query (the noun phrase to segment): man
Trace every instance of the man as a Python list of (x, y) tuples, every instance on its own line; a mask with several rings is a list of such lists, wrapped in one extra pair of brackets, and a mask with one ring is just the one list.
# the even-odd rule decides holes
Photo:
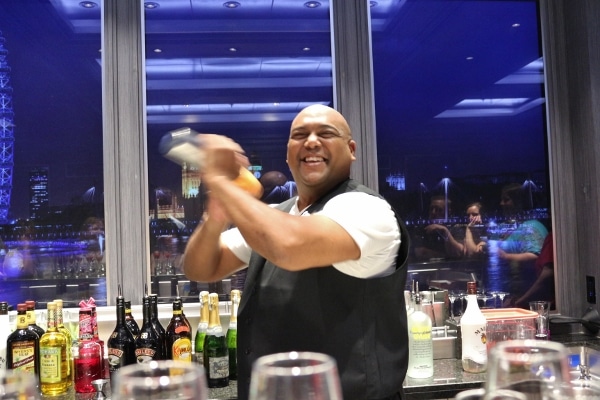
[[(239, 156), (232, 152), (240, 147), (223, 137), (208, 137), (202, 178), (210, 192), (208, 217), (189, 239), (184, 260), (185, 273), (191, 280), (210, 281), (219, 280), (248, 265), (248, 271), (238, 315), (238, 399), (247, 400), (252, 363), (260, 356), (287, 351), (314, 351), (328, 354), (336, 358), (345, 400), (400, 399), (408, 360), (406, 315), (403, 293), (406, 281), (406, 264), (409, 240), (405, 227), (386, 201), (367, 188), (349, 179), (351, 166), (355, 158), (356, 144), (345, 118), (331, 107), (313, 105), (302, 110), (292, 122), (287, 149), (287, 162), (297, 185), (298, 195), (274, 208), (252, 197), (232, 183), (230, 171), (237, 171)], [(220, 234), (230, 223), (237, 227)]]

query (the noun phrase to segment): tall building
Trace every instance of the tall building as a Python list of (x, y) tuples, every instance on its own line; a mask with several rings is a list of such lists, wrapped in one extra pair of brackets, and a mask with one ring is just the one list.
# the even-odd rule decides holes
[(46, 215), (48, 211), (49, 202), (48, 183), (48, 167), (38, 167), (30, 170), (29, 183), (29, 190), (30, 194), (29, 209), (30, 218), (34, 219)]
[(182, 167), (182, 194), (184, 199), (186, 199), (198, 197), (200, 188), (201, 181), (199, 169), (185, 164)]

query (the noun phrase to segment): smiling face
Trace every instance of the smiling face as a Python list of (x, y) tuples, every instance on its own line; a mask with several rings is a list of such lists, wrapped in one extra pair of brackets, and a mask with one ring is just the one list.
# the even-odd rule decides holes
[(349, 177), (351, 165), (355, 158), (356, 143), (352, 138), (349, 126), (343, 116), (332, 108), (320, 105), (313, 105), (302, 110), (292, 122), (287, 150), (287, 162), (296, 183), (301, 200), (305, 198), (310, 202), (314, 201), (336, 185)]

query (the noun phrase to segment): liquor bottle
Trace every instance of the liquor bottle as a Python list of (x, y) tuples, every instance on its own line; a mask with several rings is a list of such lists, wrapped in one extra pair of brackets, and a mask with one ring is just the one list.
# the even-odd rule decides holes
[(108, 358), (110, 378), (114, 381), (114, 376), (120, 367), (136, 363), (135, 348), (135, 341), (132, 334), (125, 324), (125, 311), (124, 298), (119, 294), (116, 299), (116, 312), (117, 320), (115, 328), (109, 339), (107, 344), (108, 350)]
[(207, 377), (208, 388), (225, 387), (229, 385), (229, 357), (226, 338), (220, 322), (219, 309), (219, 299), (217, 293), (209, 293), (209, 320), (205, 340), (203, 352), (204, 362), (204, 366)]
[(208, 326), (209, 311), (208, 304), (209, 291), (201, 291), (199, 296), (200, 304), (200, 318), (195, 337), (194, 342), (195, 354), (194, 354), (196, 362), (204, 365), (203, 351), (204, 347), (204, 343)]
[(160, 322), (158, 316), (158, 295), (154, 294), (150, 294), (149, 296), (151, 308), (151, 312), (150, 316), (152, 324), (162, 341), (162, 350), (163, 352), (160, 359), (166, 359), (166, 345), (165, 338), (166, 332), (164, 328)]
[(462, 361), (463, 369), (467, 372), (479, 373), (485, 371), (487, 366), (486, 323), (486, 319), (479, 307), (477, 300), (477, 286), (476, 282), (467, 282), (467, 307), (460, 321), (460, 325), (462, 341)]
[(43, 395), (54, 396), (66, 393), (69, 387), (68, 364), (68, 357), (67, 352), (71, 350), (67, 347), (67, 339), (63, 333), (58, 330), (57, 325), (57, 308), (54, 302), (47, 303), (47, 330), (40, 339), (40, 388)]
[(166, 330), (167, 359), (178, 361), (192, 362), (192, 336), (190, 326), (186, 322), (183, 316), (182, 306), (182, 302), (180, 299), (176, 299), (173, 303), (173, 315)]
[(8, 336), (12, 333), (12, 329), (9, 322), (8, 307), (8, 302), (2, 301), (0, 304), (0, 370), (6, 369), (7, 345), (7, 340)]
[(72, 386), (73, 380), (73, 359), (71, 350), (73, 345), (73, 339), (70, 330), (64, 325), (63, 312), (63, 299), (56, 299), (52, 301), (56, 304), (57, 328), (60, 332), (64, 334), (67, 340), (67, 347), (68, 369), (67, 373), (68, 377), (69, 386)]
[(6, 341), (7, 347), (7, 353), (6, 368), (32, 373), (39, 377), (39, 336), (33, 331), (28, 328), (29, 326), (27, 319), (27, 306), (23, 303), (17, 304), (17, 327), (15, 331), (9, 335)]
[(433, 376), (433, 353), (432, 330), (432, 320), (421, 308), (421, 296), (417, 289), (414, 299), (414, 311), (408, 317), (409, 358), (408, 365), (407, 376), (413, 378), (429, 378)]
[(103, 352), (100, 344), (93, 339), (93, 325), (91, 321), (91, 316), (92, 310), (88, 307), (80, 308), (79, 338), (75, 347), (74, 366), (75, 392), (80, 393), (90, 393), (95, 391), (92, 381), (103, 378)]
[(138, 364), (147, 363), (154, 360), (162, 360), (164, 352), (164, 340), (160, 336), (159, 332), (154, 327), (152, 319), (152, 306), (150, 296), (143, 296), (143, 323), (139, 335), (135, 341), (135, 355)]
[(241, 290), (233, 289), (230, 294), (232, 306), (229, 325), (226, 336), (229, 358), (229, 380), (237, 380), (237, 314), (241, 297)]
[(131, 301), (125, 301), (125, 321), (127, 326), (130, 330), (135, 339), (139, 335), (140, 329), (132, 314), (131, 305)]
[(27, 305), (27, 316), (29, 327), (32, 330), (41, 338), (44, 333), (45, 333), (44, 329), (39, 326), (36, 322), (35, 305), (35, 301), (33, 300), (28, 300), (24, 303)]

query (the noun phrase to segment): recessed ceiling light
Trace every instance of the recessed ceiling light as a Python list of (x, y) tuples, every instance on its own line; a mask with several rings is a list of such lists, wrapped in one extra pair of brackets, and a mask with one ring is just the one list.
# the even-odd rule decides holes
[(98, 6), (98, 4), (92, 1), (83, 1), (78, 4), (81, 6), (81, 7), (91, 9), (89, 8), (94, 8)]
[(520, 27), (521, 24), (519, 23), (513, 23), (512, 26), (513, 28)]
[(310, 47), (304, 47), (302, 50), (306, 52), (310, 51), (311, 50)]
[(378, 2), (376, 1), (370, 1), (370, 7), (374, 7), (378, 5)]
[(304, 6), (308, 8), (317, 8), (321, 6), (321, 3), (317, 1), (309, 1), (305, 3), (304, 2)]
[(148, 9), (155, 9), (160, 7), (159, 3), (153, 2), (145, 2), (144, 5), (145, 8)]
[(468, 56), (467, 55), (466, 60), (470, 61), (474, 59), (474, 57), (472, 56)]
[(241, 5), (239, 2), (235, 1), (228, 1), (224, 3), (223, 4), (224, 7), (232, 9), (240, 7)]
[(156, 53), (162, 53), (162, 49), (158, 48), (154, 48), (156, 49), (152, 50)]
[(233, 52), (237, 52), (237, 48), (233, 47), (232, 47), (228, 49), (230, 50), (228, 51)]

